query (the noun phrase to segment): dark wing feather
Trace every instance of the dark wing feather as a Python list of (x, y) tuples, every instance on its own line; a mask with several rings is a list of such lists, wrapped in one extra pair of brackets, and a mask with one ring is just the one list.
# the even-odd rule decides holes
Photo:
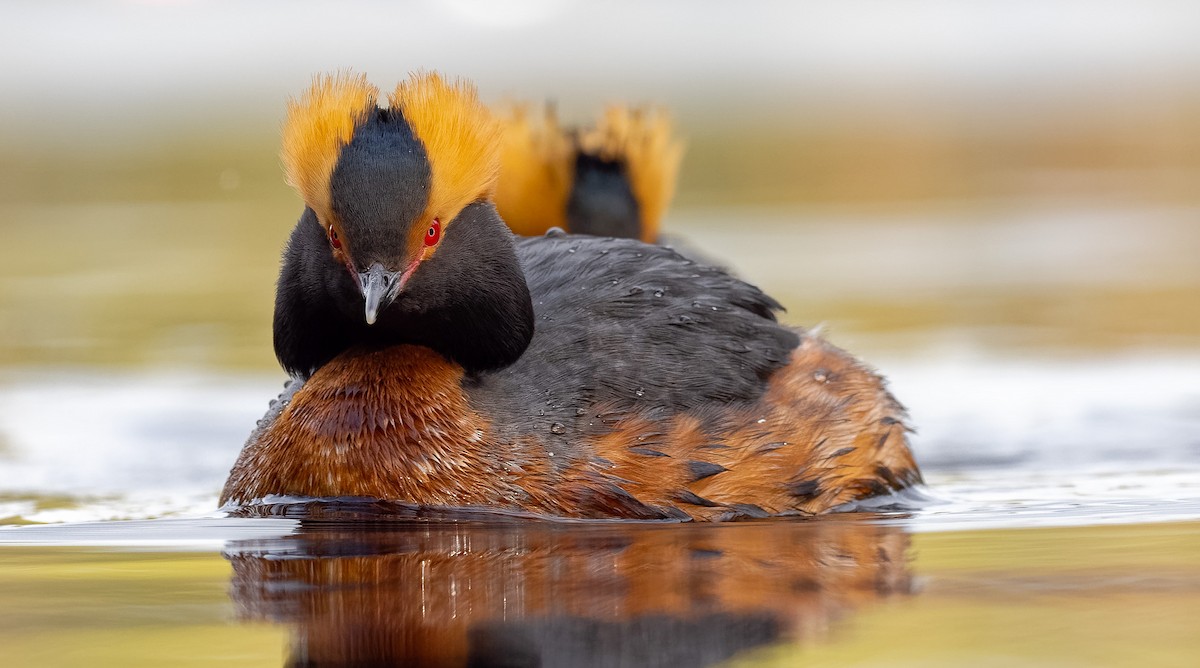
[(533, 300), (537, 328), (527, 351), (513, 366), (478, 377), (471, 388), (472, 399), (497, 418), (496, 423), (563, 433), (564, 441), (594, 425), (598, 411), (674, 414), (714, 403), (749, 403), (759, 398), (771, 373), (785, 365), (799, 341), (799, 333), (775, 321), (780, 305), (757, 288), (716, 269), (690, 261), (669, 249), (631, 240), (553, 234), (518, 241), (516, 246)]

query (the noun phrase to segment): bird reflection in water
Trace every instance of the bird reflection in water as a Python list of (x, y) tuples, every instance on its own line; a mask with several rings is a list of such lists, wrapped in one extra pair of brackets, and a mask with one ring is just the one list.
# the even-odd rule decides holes
[(876, 524), (861, 516), (706, 525), (612, 522), (581, 523), (461, 520), (391, 517), (387, 522), (340, 522), (336, 517), (302, 521), (297, 533), (279, 539), (231, 542), (225, 552), (234, 569), (231, 594), (243, 619), (286, 623), (294, 628), (287, 666), (701, 666), (715, 664), (742, 651), (774, 643), (812, 637), (858, 607), (884, 597), (913, 593), (907, 555), (909, 536), (898, 528)]

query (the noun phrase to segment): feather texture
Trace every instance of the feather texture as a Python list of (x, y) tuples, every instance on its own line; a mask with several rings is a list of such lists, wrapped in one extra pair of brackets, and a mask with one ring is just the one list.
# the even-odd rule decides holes
[(432, 175), (431, 190), (425, 214), (427, 219), (439, 218), (445, 223), (454, 219), (460, 211), (472, 202), (490, 200), (494, 193), (499, 172), (501, 127), (499, 123), (480, 101), (475, 86), (463, 80), (447, 80), (437, 73), (417, 73), (398, 85), (389, 99), (393, 110), (399, 109), (415, 135), (424, 145)]
[(552, 107), (546, 106), (540, 112), (528, 105), (512, 105), (503, 111), (504, 139), (502, 150), (501, 174), (494, 201), (502, 218), (516, 234), (528, 236), (540, 235), (552, 227), (567, 228), (566, 209), (572, 183), (572, 171), (575, 154), (574, 142), (560, 125)]
[(349, 143), (355, 131), (376, 108), (377, 89), (368, 83), (365, 75), (342, 72), (316, 76), (310, 89), (299, 98), (289, 100), (286, 120), (283, 127), (281, 156), (288, 184), (295, 188), (305, 203), (317, 213), (319, 219), (327, 226), (331, 224), (330, 179), (342, 147)]

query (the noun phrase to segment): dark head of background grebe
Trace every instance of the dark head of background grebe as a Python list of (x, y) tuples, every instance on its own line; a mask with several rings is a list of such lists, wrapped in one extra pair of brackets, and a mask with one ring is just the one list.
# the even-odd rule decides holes
[(672, 120), (662, 108), (610, 105), (593, 126), (570, 128), (560, 125), (555, 109), (550, 104), (538, 110), (528, 105), (514, 105), (505, 110), (501, 172), (495, 202), (502, 219), (519, 235), (539, 235), (556, 226), (572, 233), (640, 239), (650, 244), (660, 241), (660, 223), (672, 198), (684, 148), (682, 142), (674, 136)]
[(907, 444), (903, 410), (873, 371), (810, 333), (780, 325), (774, 317), (779, 305), (755, 287), (663, 248), (631, 240), (561, 234), (516, 239), (491, 204), (499, 167), (499, 127), (467, 84), (419, 74), (398, 86), (387, 109), (376, 106), (376, 90), (360, 75), (320, 76), (306, 96), (291, 105), (284, 133), (283, 163), (306, 206), (285, 253), (275, 309), (275, 352), (296, 379), (252, 434), (226, 482), (221, 503), (252, 504), (266, 497), (363, 497), (436, 508), (477, 508), (565, 517), (719, 519), (822, 512), (854, 500), (903, 488), (921, 479)]

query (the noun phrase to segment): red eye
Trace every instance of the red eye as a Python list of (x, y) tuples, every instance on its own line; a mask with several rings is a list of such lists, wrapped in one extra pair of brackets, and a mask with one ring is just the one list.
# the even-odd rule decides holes
[(337, 232), (334, 228), (330, 227), (328, 233), (330, 242), (333, 248), (340, 249), (342, 246), (339, 236)]
[(424, 246), (429, 247), (436, 245), (440, 239), (441, 225), (439, 220), (435, 218), (431, 223), (426, 232), (424, 240)]

